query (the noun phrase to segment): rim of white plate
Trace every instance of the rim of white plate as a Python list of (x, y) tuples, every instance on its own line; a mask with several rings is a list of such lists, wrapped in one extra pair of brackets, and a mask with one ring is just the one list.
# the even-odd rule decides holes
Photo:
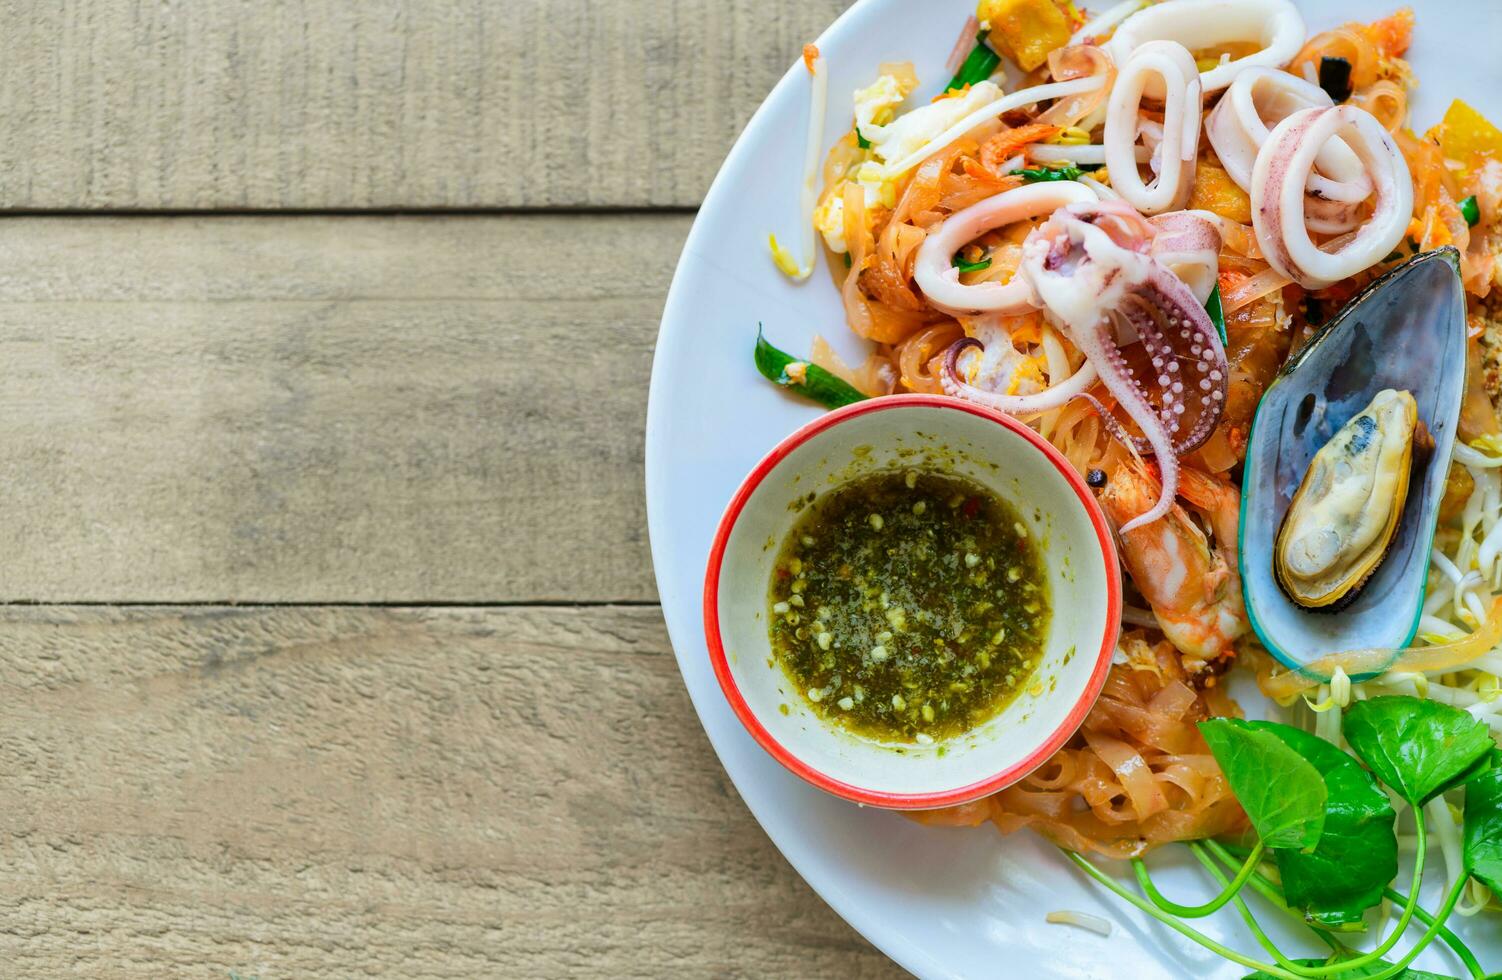
[[(794, 869), (835, 912), (868, 941), (903, 968), (916, 974), (943, 972), (943, 967), (924, 951), (880, 933), (876, 916), (869, 915), (864, 906), (831, 885), (806, 857), (799, 841), (774, 829), (753, 804), (734, 773), (726, 766), (725, 772), (762, 829)], [(773, 113), (772, 105), (777, 95), (795, 83), (806, 70), (800, 60), (794, 62), (762, 101), (736, 139), (706, 193), (687, 236), (670, 285), (659, 328), (659, 339), (665, 326), (681, 315), (678, 308), (684, 304), (682, 284), (692, 273), (688, 271), (694, 263), (695, 247), (706, 226), (705, 215), (712, 214), (718, 198), (728, 193), (725, 175), (733, 163), (748, 151), (756, 132)], [(660, 342), (655, 350), (649, 387), (644, 460), (649, 545), (655, 568), (660, 563), (660, 537), (653, 532), (654, 500), (661, 498), (654, 493), (654, 460), (662, 451), (654, 432), (663, 431), (654, 421), (665, 402), (658, 389), (667, 383), (660, 372)], [(685, 649), (697, 651), (703, 639), (685, 632), (703, 628), (697, 619), (676, 631), (665, 603), (661, 608), (681, 677)], [(851, 30), (858, 13), (881, 0), (857, 0), (811, 42), (822, 48)], [(721, 751), (710, 735), (704, 718), (705, 708), (685, 679), (685, 686), (700, 722), (718, 757)], [(720, 697), (718, 689), (711, 696)]]
[[(860, 896), (844, 889), (836, 871), (820, 862), (819, 857), (789, 827), (763, 813), (767, 801), (754, 802), (759, 794), (741, 785), (742, 780), (726, 762), (726, 746), (718, 742), (705, 713), (723, 709), (729, 713), (715, 684), (696, 692), (684, 670), (691, 656), (707, 655), (696, 596), (685, 604), (688, 614), (674, 617), (672, 595), (663, 595), (662, 610), (681, 675), (700, 722), (726, 773), (765, 833), (802, 878), (847, 923), (902, 968), (919, 975), (954, 975), (947, 962), (899, 935), (884, 930), (884, 917)], [(801, 60), (795, 60), (766, 96), (741, 131), (710, 186), (684, 244), (665, 303), (650, 382), (645, 445), (645, 479), (649, 540), (660, 592), (664, 555), (672, 549), (666, 529), (671, 515), (658, 513), (663, 505), (654, 474), (664, 470), (663, 417), (668, 399), (663, 392), (672, 381), (662, 375), (662, 330), (683, 316), (688, 282), (702, 274), (700, 252), (706, 224), (732, 189), (724, 177), (759, 142), (780, 97), (807, 76)], [(857, 40), (872, 9), (896, 5), (906, 0), (857, 0), (814, 40), (822, 50)], [(1417, 91), (1409, 109), (1419, 121), (1436, 122), (1443, 105), (1429, 105), (1424, 113), (1414, 111), (1428, 100), (1430, 89)], [(1484, 113), (1492, 100), (1470, 93), (1454, 92), (1455, 98), (1467, 95)], [(1412, 1), (1421, 21), (1440, 4)], [(1341, 22), (1338, 14), (1327, 22), (1308, 25), (1311, 35)], [(1331, 5), (1354, 14), (1354, 4), (1332, 0)], [(1183, 967), (1183, 961), (1169, 960), (1163, 964)], [(1305, 13), (1305, 0), (1294, 0)], [(1430, 61), (1420, 58), (1414, 63), (1425, 66)], [(737, 735), (743, 734), (738, 723), (733, 724)], [(1393, 0), (1393, 8), (1406, 5)]]

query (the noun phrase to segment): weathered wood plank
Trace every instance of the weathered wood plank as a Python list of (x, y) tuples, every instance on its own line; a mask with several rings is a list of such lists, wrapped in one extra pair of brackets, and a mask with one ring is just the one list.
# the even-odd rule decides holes
[(0, 857), (0, 957), (6, 977), (223, 977), (228, 972), (272, 978), (551, 976), (888, 976), (897, 971), (838, 919), (787, 866), (737, 799), (687, 703), (656, 608), (529, 609), (182, 608), (5, 607), (0, 613)]
[(45, 4), (8, 0), (0, 4), (7, 54), (0, 66), (0, 114), (7, 122), (0, 153), (0, 209), (435, 208), (696, 205), (735, 134), (801, 50), (850, 0), (814, 0), (771, 7), (760, 0), (417, 0), (265, 0), (257, 3), (65, 0)]
[(0, 601), (443, 601), (648, 600), (655, 595), (646, 540), (641, 469), (646, 390), (662, 297), (689, 221), (683, 216), (517, 216), (428, 219), (387, 217), (11, 219), (0, 223), (0, 458), (8, 519), (0, 525)]

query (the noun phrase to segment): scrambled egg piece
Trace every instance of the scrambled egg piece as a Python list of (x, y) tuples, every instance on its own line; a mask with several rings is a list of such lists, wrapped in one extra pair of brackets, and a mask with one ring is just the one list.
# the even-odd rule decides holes
[(872, 151), (882, 162), (891, 163), (909, 156), (969, 114), (1002, 97), (1002, 90), (992, 81), (982, 81), (972, 86), (966, 91), (914, 109), (896, 118), (887, 125), (861, 126), (861, 133), (871, 144)]
[(891, 74), (882, 74), (871, 85), (854, 92), (856, 132), (870, 144), (870, 159), (853, 170), (848, 178), (837, 183), (814, 212), (814, 225), (830, 249), (838, 254), (849, 251), (844, 232), (845, 210), (843, 194), (847, 181), (853, 181), (862, 188), (867, 209), (896, 206), (896, 174), (890, 174), (883, 165), (909, 156), (970, 113), (1002, 96), (1002, 90), (989, 80), (897, 116), (897, 111), (916, 85), (916, 78), (904, 78)]
[(814, 216), (815, 227), (831, 250), (837, 253), (848, 252), (848, 245), (844, 236), (845, 206), (843, 198), (844, 189), (852, 179), (862, 189), (868, 216), (871, 209), (880, 207), (893, 208), (896, 204), (896, 186), (892, 177), (878, 163), (866, 162), (855, 169), (850, 179), (840, 181), (816, 209)]
[(912, 90), (912, 84), (907, 84), (890, 74), (882, 74), (868, 87), (857, 90), (854, 94), (855, 115), (857, 132), (868, 140), (873, 140), (873, 131), (878, 131), (895, 116), (896, 107), (904, 101)]
[(814, 220), (816, 229), (822, 236), (828, 248), (835, 253), (844, 253), (849, 250), (844, 234), (844, 217), (845, 211), (843, 197), (841, 191), (845, 182), (841, 182), (815, 211)]

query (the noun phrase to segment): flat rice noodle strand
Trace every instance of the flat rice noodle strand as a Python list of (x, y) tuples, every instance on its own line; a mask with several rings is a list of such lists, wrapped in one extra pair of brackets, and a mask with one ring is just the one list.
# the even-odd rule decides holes
[(1195, 724), (1212, 714), (1240, 714), (1218, 687), (1197, 691), (1188, 683), (1178, 656), (1166, 642), (1149, 645), (1138, 632), (1128, 632), (1121, 641), (1129, 663), (1113, 665), (1101, 696), (1081, 732), (1034, 773), (990, 798), (961, 806), (911, 815), (923, 823), (972, 826), (989, 821), (1005, 834), (1029, 827), (1057, 845), (1121, 858), (1136, 856), (1159, 844), (1236, 832), (1245, 827), (1245, 817)]

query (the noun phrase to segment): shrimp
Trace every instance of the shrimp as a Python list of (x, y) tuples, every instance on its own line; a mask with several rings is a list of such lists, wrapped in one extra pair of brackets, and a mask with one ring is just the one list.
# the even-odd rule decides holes
[[(1180, 472), (1179, 499), (1202, 518), (1214, 537), (1214, 547), (1183, 505), (1176, 501), (1166, 516), (1121, 535), (1121, 556), (1134, 584), (1148, 602), (1166, 638), (1184, 655), (1186, 668), (1195, 673), (1214, 660), (1235, 655), (1234, 643), (1248, 628), (1237, 564), (1239, 493), (1233, 486), (1186, 467)], [(1160, 483), (1154, 472), (1142, 463), (1130, 458), (1116, 466), (1102, 498), (1103, 507), (1118, 527), (1149, 510), (1160, 493)]]

